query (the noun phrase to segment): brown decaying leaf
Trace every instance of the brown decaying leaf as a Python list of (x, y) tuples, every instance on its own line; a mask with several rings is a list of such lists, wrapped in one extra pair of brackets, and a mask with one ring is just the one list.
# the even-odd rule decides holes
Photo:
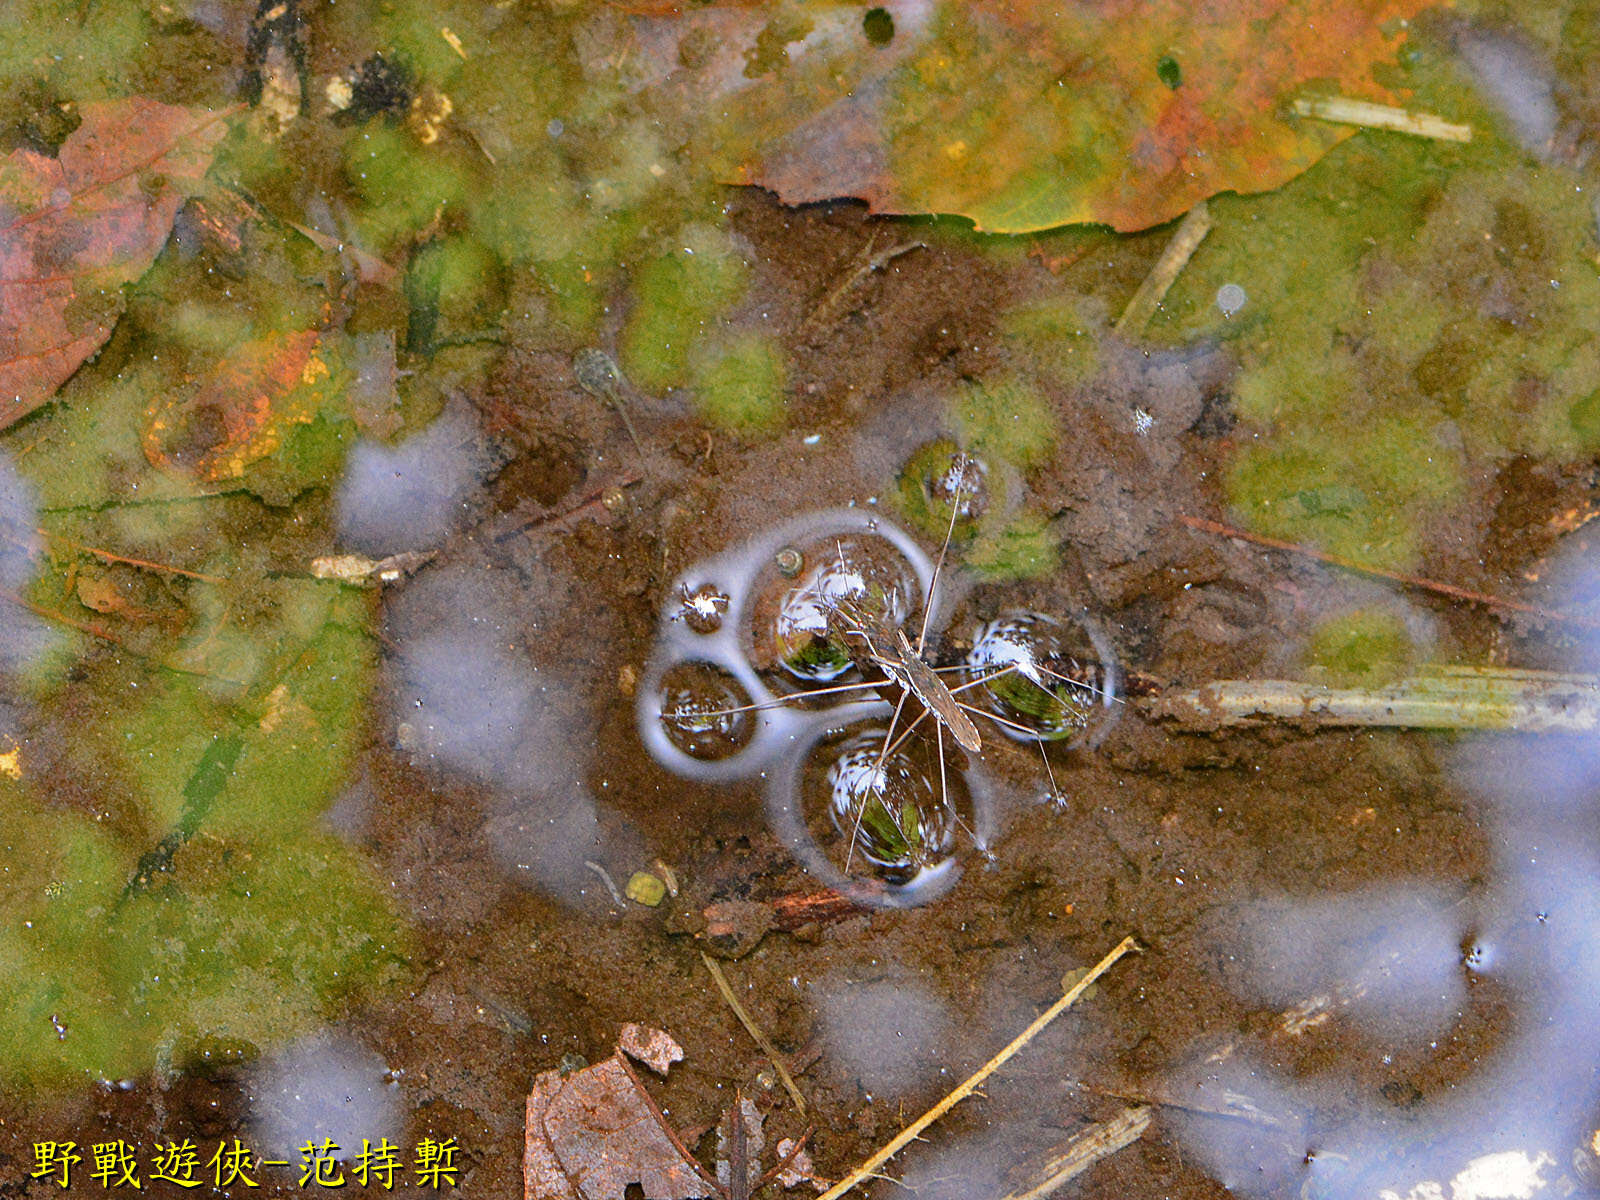
[(669, 1139), (620, 1056), (625, 1051), (659, 1072), (682, 1057), (682, 1049), (665, 1033), (638, 1025), (625, 1026), (616, 1055), (564, 1078), (556, 1069), (538, 1074), (527, 1102), (524, 1174), (525, 1200), (622, 1200), (629, 1185), (637, 1182), (648, 1200), (693, 1200), (711, 1195), (711, 1189)]
[(105, 342), (121, 309), (120, 286), (143, 275), (167, 237), (179, 206), (196, 188), (208, 168), (232, 110), (218, 112), (171, 106), (136, 97), (83, 105), (81, 126), (63, 142), (55, 159), (23, 148), (12, 152), (0, 166), (0, 430), (41, 405)]
[(664, 1077), (671, 1065), (685, 1057), (680, 1045), (664, 1031), (630, 1022), (622, 1026), (618, 1042), (618, 1049), (647, 1066)]
[(810, 1155), (795, 1139), (785, 1138), (777, 1142), (776, 1153), (779, 1161), (786, 1164), (778, 1173), (777, 1180), (783, 1188), (790, 1189), (809, 1184), (819, 1192), (826, 1190), (828, 1183), (817, 1175)]

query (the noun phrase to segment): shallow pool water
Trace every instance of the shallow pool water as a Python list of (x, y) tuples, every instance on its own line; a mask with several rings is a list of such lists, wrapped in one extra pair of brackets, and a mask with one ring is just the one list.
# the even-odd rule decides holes
[[(702, 153), (772, 72), (808, 73), (829, 53), (904, 55), (957, 20), (937, 5), (771, 14), (737, 63), (749, 7), (618, 4), (134, 6), (103, 22), (28, 0), (1, 107), (0, 278), (89, 348), (0, 434), (0, 1195), (170, 1194), (288, 1195), (334, 1185), (518, 1196), (535, 1078), (608, 1061), (628, 1021), (669, 1031), (685, 1055), (664, 1077), (640, 1070), (667, 1123), (712, 1172), (736, 1097), (754, 1101), (767, 1147), (804, 1134), (817, 1177), (837, 1180), (987, 1060), (1127, 935), (1139, 944), (1005, 1068), (895, 1160), (874, 1195), (1017, 1197), (1101, 1138), (1071, 1187), (1089, 1197), (1559, 1197), (1598, 1188), (1594, 936), (1600, 893), (1595, 734), (1328, 722), (1312, 712), (1239, 723), (1162, 702), (1219, 679), (1371, 693), (1451, 669), (1507, 689), (1562, 674), (1581, 717), (1593, 689), (1600, 421), (1593, 51), (1598, 23), (1582, 6), (1421, 14), (1378, 74), (1412, 106), (1472, 125), (1465, 144), (1368, 129), (1307, 151), (1299, 174), (1209, 199), (1210, 230), (1143, 320), (1123, 316), (1178, 227), (977, 233), (957, 218), (875, 215), (855, 199), (787, 206)], [(202, 111), (223, 133), (181, 131), (127, 194), (70, 171), (110, 163), (133, 96), (148, 127)], [(22, 350), (49, 322), (0, 324), (6, 387), (43, 387)], [(1204, 85), (1204, 68), (1177, 44), (1149, 72), (1167, 93)], [(907, 76), (850, 56), (862, 103)], [(788, 1083), (725, 1000), (708, 960), (781, 1056)], [(979, 186), (954, 139), (938, 186)], [(1034, 64), (987, 81), (1002, 116)], [(960, 127), (978, 146), (1033, 144), (983, 122)], [(892, 61), (944, 96), (933, 56)], [(77, 60), (58, 55), (57, 18), (84, 37)], [(1126, 196), (1142, 194), (1151, 162), (1128, 156)], [(167, 220), (138, 263), (136, 226)]]

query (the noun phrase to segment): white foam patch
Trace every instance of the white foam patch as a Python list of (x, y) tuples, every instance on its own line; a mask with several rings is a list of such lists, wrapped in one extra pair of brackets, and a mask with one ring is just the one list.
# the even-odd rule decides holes
[(485, 474), (478, 435), (469, 414), (455, 406), (446, 409), (430, 426), (395, 447), (365, 440), (351, 452), (336, 497), (336, 527), (341, 543), (349, 549), (376, 556), (435, 548), (445, 537), (463, 511), (463, 503)]
[(599, 881), (583, 864), (601, 855), (598, 809), (584, 782), (595, 744), (573, 682), (559, 667), (537, 664), (523, 641), (531, 624), (526, 586), (508, 572), (462, 568), (435, 569), (417, 578), (390, 606), (391, 627), (398, 645), (390, 700), (397, 740), (413, 757), (493, 787), (496, 814), (485, 829), (495, 861), (517, 882), (571, 899)]
[[(34, 575), (34, 556), (38, 548), (36, 501), (33, 488), (16, 470), (7, 454), (0, 452), (0, 587), (15, 595), (23, 590)], [(12, 599), (0, 596), (0, 672), (15, 672), (25, 669), (50, 646), (55, 636), (43, 620)]]
[(821, 1013), (824, 1040), (830, 1056), (874, 1098), (895, 1096), (938, 1076), (943, 1066), (952, 1059), (954, 1025), (943, 1001), (911, 981), (852, 982), (837, 980), (817, 985), (815, 995)]
[(1287, 1007), (1320, 992), (1336, 996), (1339, 1010), (1351, 1020), (1390, 1039), (1420, 1040), (1441, 1033), (1457, 1019), (1465, 996), (1461, 958), (1462, 916), (1452, 899), (1424, 889), (1388, 889), (1254, 905), (1240, 913), (1241, 935), (1245, 940), (1246, 987), (1266, 1003)]
[(302, 1146), (331, 1139), (340, 1149), (330, 1156), (349, 1162), (362, 1152), (364, 1138), (376, 1147), (384, 1137), (399, 1147), (405, 1126), (403, 1097), (380, 1056), (352, 1037), (338, 1033), (324, 1033), (297, 1041), (263, 1059), (252, 1072), (245, 1091), (251, 1108), (249, 1122), (256, 1150), (264, 1157), (300, 1164)]

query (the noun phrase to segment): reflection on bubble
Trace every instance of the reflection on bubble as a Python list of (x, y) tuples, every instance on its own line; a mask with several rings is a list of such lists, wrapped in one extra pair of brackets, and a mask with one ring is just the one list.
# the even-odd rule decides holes
[(853, 856), (858, 856), (895, 884), (905, 884), (946, 861), (953, 854), (958, 823), (955, 804), (962, 794), (957, 782), (954, 794), (948, 777), (956, 774), (948, 769), (943, 781), (917, 751), (923, 744), (915, 741), (891, 750), (887, 740), (888, 728), (876, 726), (856, 732), (837, 745), (826, 748), (826, 806), (838, 841), (844, 842), (846, 867)]
[(973, 677), (987, 680), (979, 690), (980, 701), (999, 719), (999, 728), (1014, 739), (1048, 741), (1079, 737), (1086, 741), (1099, 740), (1116, 703), (1117, 673), (1108, 653), (1109, 642), (1081, 622), (1064, 622), (1044, 614), (1010, 611), (978, 628), (967, 662)]
[(682, 621), (697, 634), (712, 634), (720, 629), (730, 601), (729, 597), (713, 584), (705, 583), (691, 591), (686, 583), (681, 590), (683, 601), (679, 610), (674, 616)]
[(853, 667), (851, 630), (901, 627), (920, 605), (916, 572), (896, 546), (872, 533), (843, 533), (833, 536), (824, 535), (788, 548), (800, 556), (796, 577), (789, 579), (777, 563), (756, 586), (752, 634), (759, 658), (767, 655), (793, 678), (809, 685), (835, 682)]
[(733, 677), (719, 668), (703, 662), (674, 664), (661, 679), (660, 720), (668, 738), (676, 747), (695, 759), (713, 761), (735, 754), (750, 741), (755, 718), (748, 708), (750, 697)]
[(817, 727), (772, 774), (767, 798), (769, 818), (778, 837), (811, 875), (866, 907), (905, 907), (926, 903), (947, 891), (957, 880), (962, 859), (974, 851), (985, 853), (994, 831), (994, 804), (988, 779), (974, 761), (959, 769), (947, 759), (942, 776), (932, 739), (914, 736), (886, 748), (887, 712), (880, 717), (837, 728)]

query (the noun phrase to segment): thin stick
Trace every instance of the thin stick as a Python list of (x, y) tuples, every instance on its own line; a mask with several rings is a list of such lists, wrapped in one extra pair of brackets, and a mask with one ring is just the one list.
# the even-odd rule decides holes
[(1376, 688), (1337, 688), (1304, 682), (1279, 680), (1213, 681), (1195, 689), (1167, 693), (1151, 703), (1149, 714), (1189, 729), (1204, 730), (1280, 719), (1329, 727), (1373, 727), (1542, 733), (1592, 734), (1600, 729), (1600, 678), (1556, 676), (1543, 680), (1481, 668), (1477, 674), (1441, 673), (1418, 675)]
[(1311, 558), (1339, 567), (1468, 602), (1522, 613), (1544, 619), (1570, 623), (1589, 628), (1600, 628), (1600, 620), (1562, 612), (1467, 589), (1423, 577), (1407, 575), (1351, 560), (1303, 545), (1249, 532), (1204, 518), (1178, 513), (1178, 519), (1192, 528)]
[(1400, 132), (1433, 139), (1466, 143), (1472, 140), (1472, 128), (1468, 125), (1451, 123), (1433, 114), (1408, 110), (1340, 96), (1295, 98), (1292, 107), (1297, 115), (1332, 122)]
[[(161, 563), (117, 554), (111, 551), (79, 542), (39, 527), (36, 532), (43, 537), (71, 548), (83, 551), (110, 563), (119, 563), (163, 573), (171, 574), (218, 584), (226, 582), (223, 578)], [(20, 539), (7, 535), (0, 535), (14, 544), (25, 547), (26, 543)]]
[(1126, 937), (1081, 979), (1009, 1044), (945, 1097), (833, 1187), (819, 1196), (817, 1200), (837, 1200), (866, 1179), (874, 1177), (880, 1167), (958, 1103), (974, 1092), (995, 1072), (1071, 1005), (1103, 974), (1125, 954), (1137, 948), (1134, 937)]
[(1134, 294), (1114, 328), (1119, 335), (1128, 336), (1142, 333), (1172, 285), (1212, 227), (1206, 202), (1200, 201), (1188, 212), (1155, 264)]
[(1075, 1177), (1099, 1160), (1131, 1144), (1139, 1138), (1152, 1122), (1152, 1109), (1146, 1106), (1127, 1107), (1112, 1119), (1095, 1124), (1074, 1138), (1045, 1164), (1041, 1173), (1044, 1177), (1025, 1191), (1008, 1193), (1002, 1200), (1039, 1200)]
[(702, 950), (701, 957), (722, 996), (746, 1030), (772, 1063), (785, 1089), (789, 1094), (801, 1116), (806, 1116), (806, 1103), (786, 1066), (784, 1056), (768, 1038), (743, 1006), (733, 991), (720, 965)]
[(874, 229), (864, 250), (856, 256), (854, 269), (822, 298), (801, 323), (797, 332), (804, 335), (816, 332), (834, 319), (836, 311), (848, 293), (870, 274), (885, 267), (895, 259), (925, 246), (924, 242), (917, 240), (900, 243), (874, 254), (877, 233)]

